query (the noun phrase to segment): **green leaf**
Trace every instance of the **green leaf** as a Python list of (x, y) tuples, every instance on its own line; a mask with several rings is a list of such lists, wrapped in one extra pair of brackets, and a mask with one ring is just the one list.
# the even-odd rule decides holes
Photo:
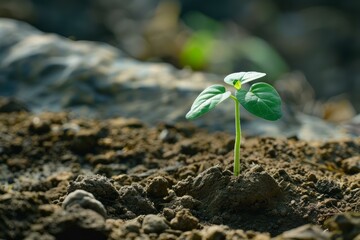
[(226, 91), (225, 87), (221, 85), (213, 85), (209, 87), (208, 87), (203, 91), (202, 91), (196, 99), (191, 107), (190, 111), (186, 114), (186, 118), (189, 119), (194, 119), (200, 117), (214, 108), (220, 103), (230, 97), (231, 93), (230, 91)]
[(256, 72), (252, 71), (253, 72), (241, 72), (233, 73), (228, 75), (224, 78), (224, 82), (230, 85), (235, 87), (238, 91), (240, 89), (242, 84), (247, 83), (251, 81), (255, 80), (262, 77), (266, 75), (265, 73)]
[(252, 85), (249, 91), (243, 89), (236, 91), (236, 97), (243, 107), (251, 113), (259, 117), (267, 120), (274, 121), (280, 119), (282, 115), (281, 108), (281, 99), (279, 95), (275, 89), (270, 85), (266, 83), (260, 82), (261, 83), (256, 83)]

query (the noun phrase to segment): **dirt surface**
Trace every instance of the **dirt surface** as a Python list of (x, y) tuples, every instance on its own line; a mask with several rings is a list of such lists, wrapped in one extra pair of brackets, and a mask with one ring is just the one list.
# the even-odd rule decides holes
[(29, 112), (0, 113), (0, 239), (271, 239), (360, 239), (360, 138), (348, 140), (321, 142), (307, 142), (292, 138), (243, 138), (241, 149), (241, 175), (237, 177), (232, 176), (232, 168), (234, 137), (223, 133), (209, 134), (188, 124), (159, 124), (155, 127), (148, 127), (138, 120), (117, 118), (106, 120), (74, 119), (67, 113), (44, 113), (35, 116)]

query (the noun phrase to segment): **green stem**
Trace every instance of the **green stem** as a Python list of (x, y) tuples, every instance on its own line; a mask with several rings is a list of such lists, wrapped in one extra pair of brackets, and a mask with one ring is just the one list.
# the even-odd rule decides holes
[(240, 110), (239, 101), (233, 96), (231, 96), (235, 103), (235, 126), (236, 132), (234, 150), (234, 176), (238, 176), (240, 173), (240, 153), (241, 135), (240, 114)]

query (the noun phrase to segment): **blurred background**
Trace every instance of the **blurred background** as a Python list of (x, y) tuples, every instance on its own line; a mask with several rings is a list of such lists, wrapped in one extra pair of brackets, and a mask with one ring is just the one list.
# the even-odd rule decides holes
[(119, 49), (128, 56), (143, 61), (169, 63), (180, 69), (186, 68), (223, 75), (233, 72), (251, 70), (262, 71), (268, 74), (267, 80), (275, 84), (279, 91), (286, 89), (287, 102), (293, 102), (300, 111), (316, 116), (331, 122), (342, 122), (354, 118), (360, 110), (360, 1), (354, 0), (337, 1), (333, 0), (221, 0), (61, 0), (0, 0), (0, 17), (11, 18), (27, 22), (44, 32), (54, 33), (76, 40), (87, 40), (105, 42)]

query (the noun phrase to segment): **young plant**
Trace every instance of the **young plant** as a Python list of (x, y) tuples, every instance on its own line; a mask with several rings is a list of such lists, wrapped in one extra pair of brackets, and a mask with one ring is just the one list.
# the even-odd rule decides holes
[(239, 103), (248, 111), (256, 116), (267, 120), (274, 121), (280, 119), (282, 115), (281, 110), (281, 98), (275, 89), (269, 84), (262, 82), (256, 83), (251, 86), (249, 90), (242, 88), (243, 83), (244, 84), (265, 76), (265, 73), (253, 72), (240, 72), (236, 73), (232, 73), (224, 78), (224, 82), (234, 87), (236, 90), (234, 95), (223, 86), (218, 84), (207, 87), (204, 91), (201, 92), (192, 105), (190, 111), (186, 114), (186, 118), (190, 120), (198, 118), (211, 110), (226, 99), (230, 98), (234, 100), (235, 104), (235, 121), (236, 135), (234, 149), (234, 175), (238, 176), (240, 172), (240, 152), (241, 136), (240, 113), (240, 108)]

